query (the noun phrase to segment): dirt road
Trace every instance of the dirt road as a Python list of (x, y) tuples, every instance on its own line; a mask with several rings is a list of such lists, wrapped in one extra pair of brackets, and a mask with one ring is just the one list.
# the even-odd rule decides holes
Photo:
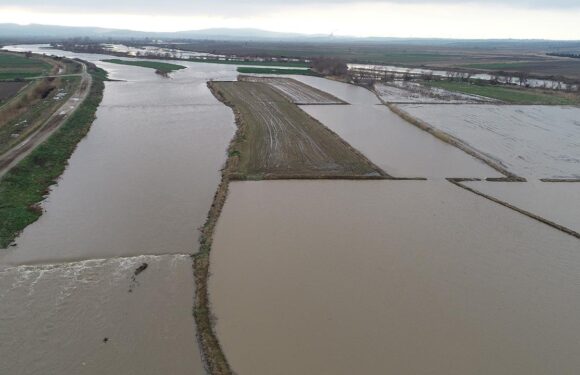
[(78, 90), (58, 109), (47, 119), (43, 125), (23, 141), (11, 149), (0, 156), (0, 178), (39, 145), (51, 136), (55, 131), (59, 129), (72, 114), (83, 102), (89, 93), (92, 83), (92, 79), (91, 75), (87, 73), (87, 68), (85, 64), (82, 64), (82, 73), (72, 75), (70, 74), (62, 76), (80, 76), (81, 80)]

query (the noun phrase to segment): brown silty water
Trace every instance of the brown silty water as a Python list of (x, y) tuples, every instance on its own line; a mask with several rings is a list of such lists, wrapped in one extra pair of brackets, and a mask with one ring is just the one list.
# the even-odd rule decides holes
[(203, 64), (174, 74), (172, 79), (159, 78), (151, 69), (117, 66), (114, 77), (131, 79), (126, 82), (107, 82), (103, 101), (97, 112), (97, 118), (88, 135), (80, 144), (71, 158), (67, 169), (42, 205), (45, 211), (39, 220), (25, 229), (16, 241), (16, 245), (0, 256), (0, 262), (12, 264), (69, 261), (96, 258), (150, 254), (191, 253), (197, 250), (197, 228), (203, 224), (220, 177), (219, 170), (225, 159), (225, 150), (234, 131), (233, 116), (230, 110), (214, 99), (204, 83), (214, 75), (230, 75), (236, 72), (218, 72)]
[(463, 182), (462, 184), (492, 197), (496, 198), (509, 204), (580, 233), (580, 182), (543, 182), (534, 180), (526, 182), (490, 182), (486, 181), (470, 182)]
[(331, 94), (345, 101), (351, 105), (327, 105), (323, 106), (311, 105), (300, 106), (302, 109), (335, 132), (389, 174), (396, 177), (426, 177), (432, 179), (439, 179), (451, 177), (469, 177), (473, 178), (498, 177), (502, 175), (481, 161), (442, 141), (402, 119), (385, 106), (381, 105), (374, 93), (365, 88), (315, 77), (292, 77)]
[[(191, 312), (193, 290), (192, 261), (189, 256), (169, 255), (93, 260), (62, 264), (0, 267), (0, 374), (40, 374), (52, 375), (63, 374), (133, 374), (156, 375), (164, 373), (201, 375), (205, 373), (196, 341), (195, 328)], [(149, 266), (135, 276), (135, 271), (145, 263)]]
[(229, 196), (219, 221), (211, 255), (210, 297), (217, 324), (217, 334), (230, 363), (237, 374), (462, 374), (574, 374), (580, 367), (580, 300), (578, 294), (580, 258), (580, 242), (572, 237), (446, 182), (401, 181), (354, 182), (350, 181), (232, 182)]
[[(104, 373), (145, 374), (205, 374), (197, 344), (192, 309), (194, 290), (191, 259), (187, 254), (197, 251), (197, 228), (203, 224), (220, 177), (219, 170), (225, 158), (225, 150), (235, 128), (231, 111), (215, 100), (205, 85), (208, 78), (235, 78), (235, 67), (191, 63), (192, 68), (175, 73), (171, 79), (162, 79), (149, 69), (97, 63), (110, 70), (111, 78), (126, 80), (122, 82), (107, 82), (103, 101), (91, 130), (75, 151), (66, 170), (43, 203), (44, 213), (40, 220), (28, 227), (16, 241), (17, 246), (1, 251), (0, 259), (0, 374), (100, 374)], [(134, 274), (144, 264), (148, 265), (142, 273)]]

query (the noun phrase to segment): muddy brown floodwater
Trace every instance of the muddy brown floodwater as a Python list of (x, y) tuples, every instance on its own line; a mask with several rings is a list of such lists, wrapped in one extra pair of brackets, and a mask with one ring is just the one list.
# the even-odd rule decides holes
[(400, 177), (424, 177), (438, 179), (449, 177), (501, 177), (499, 173), (479, 160), (442, 141), (402, 119), (385, 106), (379, 104), (377, 97), (370, 91), (361, 87), (314, 77), (303, 77), (293, 76), (293, 78), (327, 92), (351, 104), (352, 105), (327, 105), (323, 106), (307, 105), (300, 107), (305, 111), (328, 127), (361, 152), (391, 176)]
[(111, 78), (124, 82), (107, 82), (103, 101), (91, 130), (72, 155), (69, 165), (42, 205), (45, 211), (39, 220), (25, 229), (16, 241), (17, 246), (0, 251), (0, 374), (132, 374), (147, 375), (170, 374), (205, 374), (195, 335), (196, 331), (192, 311), (194, 292), (191, 256), (198, 248), (198, 227), (203, 224), (219, 181), (226, 148), (236, 128), (231, 110), (217, 101), (205, 85), (208, 79), (236, 79), (235, 66), (183, 63), (190, 68), (174, 73), (170, 79), (161, 78), (150, 69), (101, 63), (99, 55), (80, 55), (27, 45), (27, 49), (89, 60), (108, 70)]
[(232, 111), (216, 100), (207, 88), (205, 82), (214, 75), (221, 76), (209, 65), (197, 65), (193, 68), (175, 73), (172, 79), (161, 78), (150, 69), (121, 66), (115, 67), (113, 77), (127, 82), (107, 82), (103, 101), (97, 112), (97, 118), (86, 138), (81, 142), (70, 160), (68, 168), (43, 204), (45, 212), (39, 220), (25, 229), (16, 241), (17, 246), (0, 254), (0, 262), (14, 264), (80, 260), (98, 257), (125, 256), (146, 254), (191, 253), (196, 252), (198, 229), (203, 224), (219, 179), (219, 170), (224, 161), (226, 147), (235, 130)]
[(568, 228), (579, 233), (580, 233), (580, 182), (543, 182), (539, 181), (519, 182), (510, 183), (506, 182), (494, 182), (483, 181), (479, 182), (463, 182), (462, 184), (472, 188), (480, 192), (493, 197)]
[[(193, 293), (192, 259), (188, 256), (144, 256), (103, 260), (89, 260), (80, 262), (54, 265), (0, 267), (0, 374), (44, 374), (48, 375), (67, 374), (185, 374), (200, 375), (204, 374), (199, 351), (196, 346), (195, 328), (191, 314), (191, 300)], [(144, 263), (149, 266), (135, 277), (135, 270)]]
[(338, 181), (268, 181), (264, 182), (234, 182), (218, 224), (211, 256), (210, 296), (217, 323), (217, 333), (232, 368), (239, 375), (266, 374), (444, 374), (575, 374), (580, 366), (580, 298), (578, 292), (580, 281), (580, 241), (444, 181), (384, 181), (366, 182)]

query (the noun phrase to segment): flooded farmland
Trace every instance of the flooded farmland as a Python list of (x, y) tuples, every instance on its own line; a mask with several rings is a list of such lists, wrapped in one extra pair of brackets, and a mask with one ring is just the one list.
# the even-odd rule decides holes
[(456, 177), (497, 177), (499, 173), (479, 160), (419, 129), (399, 117), (384, 106), (370, 105), (330, 106), (301, 106), (301, 108), (342, 137), (390, 175), (398, 177), (422, 177), (433, 178)]
[(580, 365), (580, 300), (578, 296), (580, 257), (578, 240), (445, 182), (405, 181), (354, 182), (350, 181), (232, 182), (229, 196), (217, 228), (211, 262), (210, 291), (213, 311), (217, 318), (217, 333), (232, 368), (239, 374), (460, 374), (484, 373), (503, 374), (574, 374)]
[[(448, 177), (500, 177), (499, 173), (478, 160), (406, 122), (383, 105), (371, 91), (318, 77), (293, 77), (333, 96), (311, 90), (307, 100), (327, 104), (300, 106), (391, 175), (398, 177), (427, 177), (432, 181), (289, 181), (233, 182), (217, 228), (210, 257), (210, 317), (216, 316), (216, 332), (229, 363), (237, 374), (462, 374), (573, 374), (580, 365), (579, 240), (443, 180)], [(15, 246), (0, 253), (0, 354), (0, 373), (45, 374), (206, 374), (200, 357), (193, 314), (194, 284), (191, 254), (198, 250), (198, 228), (204, 223), (216, 189), (229, 142), (235, 130), (233, 112), (213, 97), (205, 84), (209, 80), (235, 81), (236, 67), (179, 62), (188, 67), (165, 80), (149, 69), (102, 63), (99, 55), (78, 55), (106, 68), (117, 82), (108, 82), (96, 122), (71, 158), (69, 166), (43, 204), (44, 215), (20, 235)], [(569, 226), (578, 225), (575, 184), (562, 189), (527, 186), (518, 191), (496, 185), (478, 188)], [(282, 87), (294, 102), (305, 103), (304, 87), (286, 82)], [(287, 156), (276, 161), (283, 168), (289, 165)], [(351, 105), (328, 105), (336, 98)], [(525, 202), (517, 194), (530, 194)], [(566, 206), (563, 196), (575, 202)]]
[(383, 169), (389, 175), (397, 177), (420, 177), (433, 178), (456, 177), (500, 177), (499, 173), (479, 160), (421, 130), (401, 118), (386, 107), (382, 106), (374, 93), (361, 87), (315, 77), (292, 76), (296, 79), (333, 95), (345, 101), (351, 105), (303, 105), (302, 109), (329, 128)]
[(580, 183), (531, 181), (524, 183), (490, 182), (485, 181), (479, 182), (474, 181), (461, 183), (482, 193), (493, 197), (563, 226), (580, 233)]
[(482, 154), (503, 164), (514, 174), (529, 178), (580, 178), (580, 107), (541, 106), (487, 105), (455, 105), (451, 106), (423, 105), (400, 105), (402, 109), (413, 116), (460, 139)]

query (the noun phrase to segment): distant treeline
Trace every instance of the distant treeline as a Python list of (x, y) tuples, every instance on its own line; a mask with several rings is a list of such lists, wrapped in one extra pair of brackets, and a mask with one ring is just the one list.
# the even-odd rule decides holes
[(575, 58), (580, 58), (580, 53), (547, 53), (548, 56), (564, 57)]

